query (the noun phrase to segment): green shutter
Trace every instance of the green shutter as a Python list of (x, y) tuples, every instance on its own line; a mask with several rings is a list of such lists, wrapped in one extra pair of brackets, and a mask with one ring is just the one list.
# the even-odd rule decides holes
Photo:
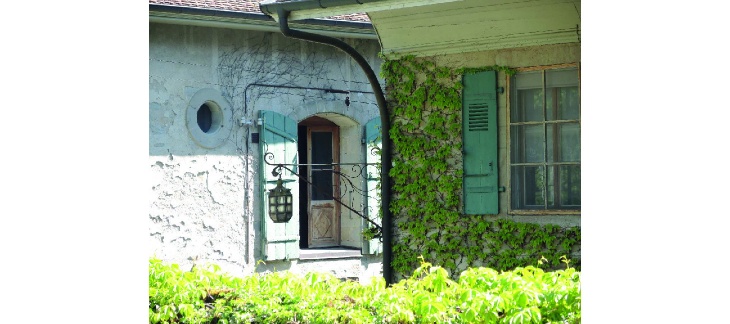
[[(380, 201), (379, 197), (380, 193), (378, 186), (380, 176), (379, 171), (375, 166), (367, 166), (366, 173), (366, 191), (367, 195), (366, 200), (367, 205), (366, 216), (382, 226), (382, 220), (378, 217), (380, 210)], [(381, 132), (381, 120), (378, 116), (365, 124), (365, 144), (366, 163), (375, 163), (380, 162), (380, 155), (373, 152), (372, 148), (375, 146), (382, 149)], [(382, 242), (378, 239), (373, 239), (364, 242), (362, 250), (362, 254), (378, 254), (382, 253)], [(369, 222), (363, 220), (363, 226), (372, 226)]]
[(464, 213), (468, 215), (498, 214), (498, 195), (497, 106), (496, 83), (496, 71), (487, 71), (464, 75), (463, 80), (463, 166), (464, 176), (463, 180), (464, 204)]
[[(297, 164), (297, 122), (276, 112), (260, 110), (259, 117), (264, 121), (260, 127), (260, 181), (261, 185), (260, 196), (260, 209), (262, 217), (262, 255), (264, 260), (283, 260), (299, 258), (299, 195), (298, 176), (284, 169), (281, 177), (286, 188), (291, 189), (294, 203), (292, 220), (285, 223), (275, 223), (270, 219), (267, 206), (269, 190), (275, 187), (278, 178), (272, 175), (273, 167), (264, 163), (264, 155), (268, 152), (273, 154), (273, 160), (268, 160), (267, 163)], [(297, 172), (296, 167), (286, 166)]]

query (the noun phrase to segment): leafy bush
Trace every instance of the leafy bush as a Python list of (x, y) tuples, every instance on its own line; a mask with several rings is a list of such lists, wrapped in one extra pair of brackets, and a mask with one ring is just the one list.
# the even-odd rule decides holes
[(580, 273), (572, 268), (550, 272), (532, 266), (515, 268), (511, 271), (499, 272), (489, 268), (471, 268), (461, 273), (458, 281), (453, 281), (444, 268), (423, 261), (411, 276), (387, 288), (382, 278), (376, 276), (368, 286), (352, 281), (343, 281), (327, 273), (309, 273), (301, 276), (290, 272), (255, 274), (241, 278), (233, 277), (221, 272), (215, 264), (205, 267), (196, 266), (190, 271), (182, 271), (177, 264), (167, 265), (156, 259), (151, 259), (149, 271), (149, 323), (396, 323), (581, 323)]

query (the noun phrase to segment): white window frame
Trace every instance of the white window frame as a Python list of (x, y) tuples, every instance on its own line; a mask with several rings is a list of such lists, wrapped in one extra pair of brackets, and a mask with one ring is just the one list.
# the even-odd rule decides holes
[[(528, 124), (544, 125), (548, 124), (543, 116), (543, 121), (539, 122), (512, 122), (511, 118), (512, 114), (511, 110), (512, 108), (514, 91), (512, 87), (516, 87), (514, 77), (508, 78), (508, 89), (511, 89), (507, 93), (506, 129), (507, 139), (506, 143), (508, 167), (505, 173), (508, 180), (507, 200), (508, 214), (525, 215), (553, 215), (557, 214), (568, 215), (580, 215), (581, 209), (580, 205), (577, 209), (547, 209), (547, 199), (545, 199), (545, 204), (540, 208), (514, 208), (512, 200), (512, 170), (514, 165), (524, 165), (524, 163), (517, 163), (512, 161), (512, 126)], [(543, 71), (543, 77), (545, 71), (567, 69), (577, 69), (578, 77), (578, 86), (579, 100), (581, 91), (580, 67), (580, 63), (565, 64), (541, 66), (536, 66), (516, 69), (517, 74), (526, 72)], [(578, 123), (581, 128), (581, 106), (579, 102), (578, 109), (578, 119), (569, 121)], [(547, 169), (547, 165), (555, 165), (555, 163), (551, 163), (545, 158), (541, 163), (535, 163), (541, 165)], [(558, 165), (563, 164), (581, 166), (581, 161), (569, 163), (558, 163)]]

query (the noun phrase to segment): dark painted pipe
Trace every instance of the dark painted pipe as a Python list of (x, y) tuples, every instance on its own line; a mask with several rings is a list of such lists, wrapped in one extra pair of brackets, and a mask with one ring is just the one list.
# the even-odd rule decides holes
[(342, 40), (326, 36), (294, 30), (291, 30), (288, 25), (288, 13), (290, 12), (278, 7), (277, 12), (279, 20), (279, 26), (282, 33), (287, 37), (299, 39), (323, 44), (333, 46), (345, 52), (355, 60), (365, 73), (370, 83), (376, 98), (380, 113), (381, 121), (381, 136), (382, 140), (381, 157), (381, 203), (383, 234), (383, 276), (387, 285), (393, 284), (392, 257), (392, 239), (393, 233), (391, 213), (389, 209), (390, 197), (390, 184), (389, 173), (392, 160), (389, 134), (390, 126), (389, 114), (387, 108), (386, 100), (375, 73), (364, 58), (353, 48)]

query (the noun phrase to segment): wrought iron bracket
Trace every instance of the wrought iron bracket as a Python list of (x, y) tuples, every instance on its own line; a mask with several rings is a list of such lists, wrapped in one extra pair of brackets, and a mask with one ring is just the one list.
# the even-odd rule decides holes
[[(354, 179), (361, 178), (366, 181), (368, 181), (367, 166), (377, 166), (379, 163), (342, 163), (320, 164), (297, 164), (269, 163), (275, 159), (273, 152), (266, 152), (263, 158), (263, 162), (268, 165), (274, 167), (271, 173), (274, 177), (279, 177), (285, 169), (306, 183), (314, 190), (316, 190), (325, 197), (330, 198), (368, 222), (372, 225), (368, 231), (372, 236), (382, 242), (383, 238), (383, 227), (372, 219), (342, 201), (345, 194), (355, 192), (361, 195), (366, 199), (370, 197), (366, 190), (359, 189), (353, 182)], [(312, 167), (319, 167), (316, 171), (329, 171), (339, 176), (340, 181), (339, 192), (336, 196), (333, 192), (328, 192), (320, 188), (309, 180), (308, 178), (294, 171), (293, 168), (301, 166)], [(346, 173), (340, 172), (343, 167), (349, 168), (350, 172)]]

